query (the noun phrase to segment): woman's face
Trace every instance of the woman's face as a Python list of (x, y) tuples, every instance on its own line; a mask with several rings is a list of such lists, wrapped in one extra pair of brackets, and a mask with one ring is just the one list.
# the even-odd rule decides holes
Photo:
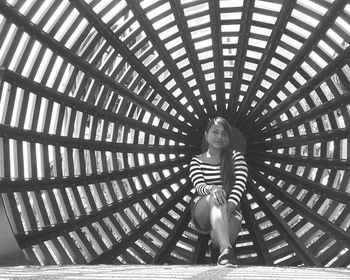
[(206, 138), (209, 145), (209, 148), (219, 150), (224, 149), (227, 144), (229, 140), (229, 136), (225, 130), (224, 129), (222, 125), (218, 124), (213, 124), (210, 128), (208, 132), (206, 132)]

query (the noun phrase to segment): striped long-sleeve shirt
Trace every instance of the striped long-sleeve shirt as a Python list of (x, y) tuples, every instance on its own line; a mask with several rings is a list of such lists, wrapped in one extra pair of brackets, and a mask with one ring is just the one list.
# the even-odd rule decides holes
[[(217, 165), (206, 163), (199, 159), (198, 156), (194, 156), (190, 163), (190, 179), (198, 194), (202, 196), (210, 194), (211, 185), (222, 185), (222, 181), (220, 173), (220, 164)], [(243, 155), (237, 151), (232, 152), (233, 167), (233, 171), (235, 175), (235, 181), (230, 193), (228, 197), (228, 202), (233, 202), (237, 207), (245, 190), (248, 174), (248, 170), (246, 162)]]

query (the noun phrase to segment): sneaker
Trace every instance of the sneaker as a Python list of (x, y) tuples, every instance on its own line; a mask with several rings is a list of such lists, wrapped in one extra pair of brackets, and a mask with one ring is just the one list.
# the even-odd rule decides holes
[(224, 249), (218, 258), (218, 262), (216, 263), (220, 266), (227, 267), (237, 267), (237, 265), (236, 256), (234, 251), (233, 248), (229, 247), (225, 249)]

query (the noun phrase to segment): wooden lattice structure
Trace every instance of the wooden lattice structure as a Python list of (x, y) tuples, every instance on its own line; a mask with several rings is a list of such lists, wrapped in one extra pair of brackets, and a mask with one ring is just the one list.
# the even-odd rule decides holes
[[(199, 153), (204, 128), (210, 118), (219, 115), (228, 119), (233, 126), (249, 166), (249, 180), (242, 204), (244, 219), (236, 248), (239, 264), (332, 266), (345, 267), (350, 266), (350, 166), (349, 162), (350, 108), (350, 2), (345, 0), (101, 0), (0, 0), (0, 180), (2, 224), (10, 229), (1, 237), (12, 241), (13, 254), (23, 253), (28, 264), (72, 264), (205, 263), (209, 261), (208, 237), (197, 233), (190, 222), (189, 203), (195, 192), (188, 179), (188, 163), (193, 155)], [(8, 257), (0, 250), (2, 263)]]

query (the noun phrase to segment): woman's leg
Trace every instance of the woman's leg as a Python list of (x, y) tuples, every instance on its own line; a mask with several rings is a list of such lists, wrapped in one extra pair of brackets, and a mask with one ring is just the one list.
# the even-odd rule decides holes
[(199, 226), (203, 229), (212, 229), (211, 234), (212, 240), (216, 246), (220, 247), (220, 252), (226, 248), (231, 247), (230, 242), (229, 231), (230, 229), (228, 221), (227, 208), (227, 204), (219, 206), (215, 203), (211, 196), (205, 196), (199, 200), (196, 204), (194, 211), (194, 217)]
[(193, 213), (193, 217), (200, 228), (201, 229), (205, 231), (211, 229), (210, 218), (210, 207), (209, 196), (202, 196), (197, 202), (194, 207)]
[(233, 246), (238, 234), (239, 230), (239, 224), (237, 225), (238, 220), (233, 216), (228, 217), (227, 210), (227, 203), (220, 206), (216, 204), (211, 196), (207, 196), (200, 199), (193, 210), (193, 215), (196, 222), (201, 229), (206, 230), (211, 230), (212, 241), (220, 250), (220, 254), (217, 261), (218, 265), (227, 266), (236, 266), (237, 264), (235, 254), (233, 250)]
[[(228, 218), (228, 223), (229, 241), (230, 245), (234, 248), (235, 247), (235, 243), (238, 237), (238, 235), (241, 229), (241, 219), (239, 219), (234, 215), (236, 214), (231, 214)], [(213, 242), (216, 247), (220, 247), (219, 243), (215, 241), (218, 239), (214, 237), (214, 238), (212, 237)]]
[(230, 215), (228, 224), (229, 226), (229, 233), (230, 243), (233, 248), (234, 248), (235, 243), (237, 239), (239, 233), (241, 229), (241, 220), (238, 219), (234, 216), (236, 215)]
[(231, 247), (230, 240), (229, 224), (227, 212), (227, 204), (221, 205), (217, 205), (213, 202), (210, 206), (211, 206), (211, 217), (210, 215), (212, 228), (211, 236), (214, 243), (220, 250), (220, 254), (225, 248)]

